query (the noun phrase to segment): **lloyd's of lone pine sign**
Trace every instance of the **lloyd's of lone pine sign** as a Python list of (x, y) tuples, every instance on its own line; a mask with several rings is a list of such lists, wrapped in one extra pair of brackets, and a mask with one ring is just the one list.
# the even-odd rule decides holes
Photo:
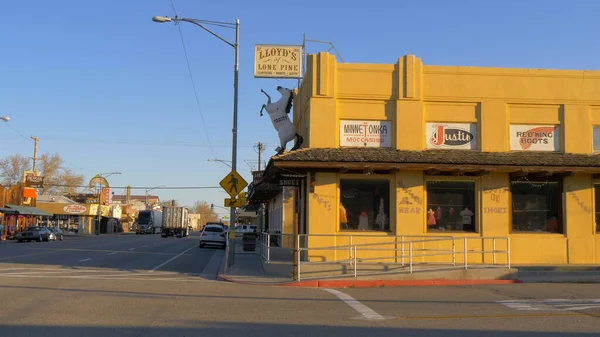
[(426, 128), (427, 149), (434, 149), (439, 148), (446, 149), (476, 149), (476, 123), (427, 123)]
[(340, 120), (340, 147), (391, 147), (391, 141), (392, 129), (391, 121), (370, 121), (348, 120)]

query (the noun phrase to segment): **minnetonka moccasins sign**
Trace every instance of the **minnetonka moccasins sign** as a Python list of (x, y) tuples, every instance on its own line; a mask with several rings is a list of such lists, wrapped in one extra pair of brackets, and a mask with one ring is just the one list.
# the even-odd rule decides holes
[(390, 121), (372, 121), (350, 120), (340, 120), (340, 147), (391, 147), (392, 126)]
[(559, 125), (510, 125), (510, 150), (517, 151), (559, 151), (560, 149)]
[(267, 78), (302, 78), (302, 46), (288, 45), (255, 45), (254, 77)]

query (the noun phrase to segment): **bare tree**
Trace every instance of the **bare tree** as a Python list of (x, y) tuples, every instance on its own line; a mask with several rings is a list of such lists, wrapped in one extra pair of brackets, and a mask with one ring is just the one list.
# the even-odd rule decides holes
[[(78, 186), (83, 186), (84, 177), (63, 166), (63, 160), (59, 154), (48, 154), (46, 153), (38, 158), (40, 172), (44, 179), (44, 186), (39, 189), (40, 194), (63, 194), (74, 193), (78, 190)], [(29, 159), (19, 154), (16, 154), (0, 160), (0, 177), (2, 177), (2, 183), (6, 185), (13, 185), (22, 180), (24, 170), (30, 169), (30, 164)]]
[(202, 223), (200, 224), (203, 226), (208, 222), (219, 222), (219, 216), (211, 209), (210, 205), (205, 201), (196, 201), (190, 209), (191, 212), (195, 214), (201, 214)]
[(16, 154), (0, 160), (0, 172), (1, 182), (4, 186), (8, 186), (15, 185), (23, 179), (23, 172), (29, 168), (29, 159), (20, 154)]

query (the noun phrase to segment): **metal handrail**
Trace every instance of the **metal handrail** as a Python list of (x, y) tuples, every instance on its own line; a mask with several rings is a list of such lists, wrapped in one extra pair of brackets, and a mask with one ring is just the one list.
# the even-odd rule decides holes
[[(358, 271), (358, 263), (367, 261), (386, 260), (393, 260), (397, 262), (399, 251), (401, 256), (401, 261), (400, 265), (404, 268), (404, 262), (406, 251), (406, 245), (408, 242), (408, 253), (409, 273), (414, 273), (414, 264), (420, 264), (451, 265), (440, 269), (456, 268), (456, 255), (462, 255), (463, 259), (463, 263), (460, 268), (468, 269), (469, 265), (468, 258), (468, 254), (492, 254), (492, 266), (498, 266), (496, 256), (497, 253), (506, 254), (507, 258), (507, 263), (502, 265), (509, 269), (511, 265), (510, 258), (510, 238), (506, 237), (445, 237), (432, 239), (428, 238), (420, 240), (412, 240), (406, 241), (407, 236), (396, 237), (395, 242), (367, 243), (320, 247), (299, 247), (300, 237), (306, 237), (311, 236), (304, 234), (298, 237), (298, 242), (297, 251), (322, 250), (349, 250), (349, 258), (329, 261), (302, 261), (299, 254), (297, 254), (298, 276), (298, 280), (302, 279), (301, 272), (301, 265), (320, 264), (334, 264), (347, 263), (353, 266), (353, 273), (354, 277), (359, 276)], [(437, 248), (414, 247), (415, 243), (441, 242), (448, 241), (453, 246), (449, 249)], [(366, 251), (389, 251), (394, 252), (393, 256), (388, 255), (373, 257), (358, 258), (358, 249)], [(443, 256), (447, 256), (452, 255), (452, 262), (416, 262), (414, 258)], [(468, 249), (468, 240), (481, 240), (481, 249)], [(497, 249), (496, 240), (502, 240), (506, 241), (506, 249)], [(492, 250), (485, 250), (486, 241), (491, 241)], [(462, 241), (462, 250), (456, 250), (456, 243)], [(386, 248), (381, 246), (399, 245), (402, 247)], [(376, 238), (377, 236), (361, 236), (361, 238)], [(410, 236), (410, 238), (423, 238), (423, 236)], [(485, 264), (485, 258), (482, 258), (482, 264)], [(380, 248), (371, 248), (376, 245)], [(427, 270), (436, 270), (429, 267)], [(314, 236), (327, 236), (329, 235), (316, 235)], [(401, 242), (398, 242), (398, 238), (401, 238)], [(362, 274), (360, 275), (373, 275), (372, 274)]]

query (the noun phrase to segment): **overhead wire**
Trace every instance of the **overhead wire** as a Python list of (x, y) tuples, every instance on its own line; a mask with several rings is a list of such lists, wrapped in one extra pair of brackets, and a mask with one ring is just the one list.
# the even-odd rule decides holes
[[(180, 25), (177, 25), (181, 41), (184, 54), (189, 75), (193, 90), (198, 111), (200, 115), (204, 130), (207, 141), (212, 153), (216, 158), (216, 153), (212, 145), (208, 132), (202, 111), (200, 105), (195, 83), (191, 69), (191, 68), (183, 35)], [(173, 0), (170, 0), (175, 16), (177, 13)]]
[[(110, 188), (115, 189), (125, 189), (129, 187), (131, 191), (132, 190), (144, 190), (148, 189), (159, 190), (178, 190), (199, 189), (221, 189), (221, 186), (181, 186), (167, 187), (169, 186), (161, 187), (146, 187), (140, 186), (142, 187), (128, 186), (110, 186)], [(60, 187), (81, 188), (90, 188), (90, 185), (79, 185), (57, 184), (46, 184), (43, 186), (54, 187)]]
[[(61, 157), (62, 161), (66, 164), (76, 169), (81, 170), (92, 172), (96, 172), (95, 171), (87, 168), (80, 167), (68, 161)], [(33, 141), (31, 138), (26, 136), (17, 129), (12, 126), (13, 125), (8, 124), (9, 128), (16, 132), (19, 135), (25, 139), (29, 142)], [(50, 154), (52, 153), (48, 150), (38, 145), (39, 150), (40, 149), (46, 153)]]

